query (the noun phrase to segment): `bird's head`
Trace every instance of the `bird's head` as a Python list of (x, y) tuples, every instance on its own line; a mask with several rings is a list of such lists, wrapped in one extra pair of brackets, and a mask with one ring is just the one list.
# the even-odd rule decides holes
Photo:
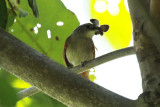
[(93, 36), (98, 34), (103, 35), (103, 31), (104, 32), (108, 31), (109, 27), (109, 25), (103, 25), (99, 26), (99, 21), (95, 19), (91, 19), (91, 21), (90, 19), (91, 23), (88, 23), (81, 25), (74, 30), (73, 34), (81, 36), (83, 36), (87, 37), (92, 38)]

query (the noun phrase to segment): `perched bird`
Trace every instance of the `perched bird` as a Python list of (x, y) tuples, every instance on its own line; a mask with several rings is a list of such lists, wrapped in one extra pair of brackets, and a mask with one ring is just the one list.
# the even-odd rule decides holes
[[(91, 23), (88, 23), (81, 25), (74, 30), (73, 32), (66, 40), (63, 51), (63, 58), (66, 65), (69, 68), (75, 67), (75, 66), (83, 64), (85, 62), (95, 58), (95, 47), (93, 42), (92, 39), (93, 36), (98, 34), (103, 35), (103, 31), (104, 32), (108, 31), (109, 27), (108, 25), (101, 25), (99, 28), (99, 21), (95, 19), (90, 19)], [(88, 79), (89, 79), (89, 71), (85, 71), (85, 72), (79, 74), (82, 76)]]

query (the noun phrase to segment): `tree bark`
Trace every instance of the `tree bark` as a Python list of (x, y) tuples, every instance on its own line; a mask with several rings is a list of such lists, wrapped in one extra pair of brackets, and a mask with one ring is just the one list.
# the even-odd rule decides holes
[[(80, 73), (87, 70), (99, 65), (115, 59), (130, 55), (135, 54), (134, 48), (133, 47), (130, 47), (126, 48), (118, 50), (111, 52), (99, 57), (92, 60), (86, 62), (82, 65), (77, 66), (69, 69), (71, 71), (79, 74)], [(20, 100), (24, 98), (34, 94), (40, 91), (37, 89), (35, 89), (37, 88), (32, 86), (27, 89), (25, 89), (21, 91), (18, 93), (19, 99)]]
[[(150, 3), (150, 13), (151, 17), (153, 17), (157, 24), (159, 24), (160, 22), (160, 18), (159, 20), (160, 16), (160, 8), (159, 4), (160, 6), (160, 1), (158, 0), (151, 0)], [(158, 22), (159, 23), (157, 23), (157, 22)]]
[(63, 66), (57, 63), (46, 56), (36, 51), (27, 45), (18, 40), (10, 34), (1, 29), (0, 30), (0, 66), (8, 71), (14, 75), (29, 83), (48, 95), (60, 101), (66, 105), (74, 107), (76, 106), (83, 107), (135, 107), (136, 105), (136, 101), (133, 101), (116, 94), (96, 84), (95, 84), (88, 80), (82, 77), (77, 74), (70, 71)]
[(159, 6), (160, 4), (160, 2), (157, 0), (151, 0), (149, 3), (148, 0), (128, 0), (133, 26), (134, 41), (134, 45), (139, 64), (141, 71), (142, 80), (143, 88), (143, 93), (139, 98), (139, 106), (142, 107), (160, 107), (160, 46), (160, 34), (159, 32), (160, 30), (158, 26), (159, 22), (159, 19), (157, 22), (157, 20), (160, 14), (157, 6)]

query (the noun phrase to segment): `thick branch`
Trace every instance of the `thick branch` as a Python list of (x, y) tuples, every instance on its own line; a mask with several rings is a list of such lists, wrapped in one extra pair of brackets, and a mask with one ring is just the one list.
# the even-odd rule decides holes
[(156, 21), (157, 25), (158, 24), (160, 23), (160, 1), (158, 0), (150, 0), (150, 11), (151, 17), (153, 17)]
[(60, 101), (69, 106), (77, 106), (75, 105), (86, 107), (92, 107), (96, 106), (104, 107), (108, 106), (109, 107), (135, 107), (135, 101), (132, 101), (128, 99), (118, 95), (108, 90), (107, 90), (100, 86), (91, 82), (88, 80), (72, 72), (71, 72), (63, 66), (57, 63), (46, 56), (36, 51), (27, 45), (18, 40), (14, 37), (1, 29), (0, 30), (0, 62), (0, 66), (2, 67), (11, 73), (22, 79), (27, 82), (36, 87), (41, 91), (42, 91), (48, 95)]
[[(160, 80), (160, 55), (160, 35), (159, 28), (160, 28), (158, 24), (159, 24), (160, 20), (158, 17), (160, 16), (159, 13), (160, 11), (157, 9), (160, 7), (157, 7), (160, 2), (158, 1), (160, 0), (151, 0), (150, 10), (145, 8), (144, 2), (148, 0), (128, 0), (129, 4), (130, 11), (132, 19), (132, 22), (134, 26), (134, 45), (136, 52), (136, 53), (138, 60), (140, 66), (142, 79), (143, 93), (139, 98), (138, 102), (140, 102), (140, 107), (160, 107), (160, 86), (159, 88)], [(153, 22), (157, 21), (156, 22), (156, 23)]]
[[(106, 62), (122, 57), (129, 55), (135, 54), (134, 48), (133, 47), (130, 47), (122, 49), (109, 53), (94, 59), (85, 63), (82, 67), (82, 65), (79, 65), (79, 66), (69, 69), (74, 72), (79, 73), (83, 71), (87, 70), (91, 68), (99, 65)], [(33, 87), (31, 88), (26, 89), (22, 91), (20, 91), (22, 92), (17, 94), (21, 97), (19, 98), (22, 98), (27, 97), (35, 93), (35, 91), (31, 91), (34, 89), (32, 88), (35, 88), (34, 90), (40, 91), (39, 90), (34, 87)]]

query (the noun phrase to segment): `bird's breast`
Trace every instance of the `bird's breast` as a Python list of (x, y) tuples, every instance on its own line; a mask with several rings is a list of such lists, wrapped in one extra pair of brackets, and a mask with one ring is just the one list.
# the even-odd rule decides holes
[(80, 65), (82, 63), (86, 61), (88, 61), (94, 58), (93, 50), (94, 48), (93, 49), (94, 45), (92, 39), (88, 38), (78, 38), (80, 39), (75, 40), (77, 39), (71, 39), (69, 40), (69, 44), (67, 44), (66, 55), (67, 58), (70, 63), (74, 66)]

